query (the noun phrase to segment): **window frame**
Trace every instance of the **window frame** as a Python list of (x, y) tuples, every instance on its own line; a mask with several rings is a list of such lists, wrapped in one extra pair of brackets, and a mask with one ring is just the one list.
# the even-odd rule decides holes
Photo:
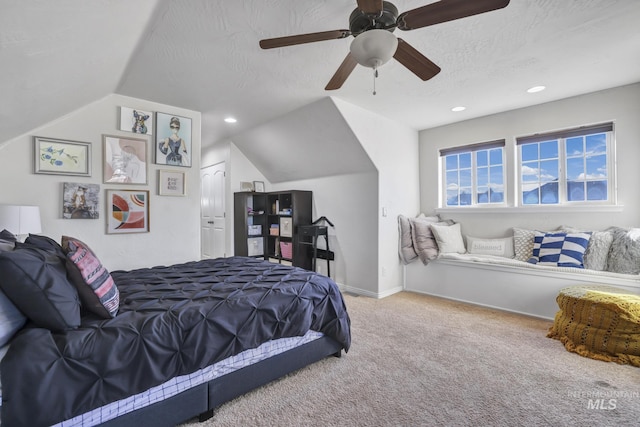
[[(615, 136), (613, 122), (597, 124), (531, 135), (516, 138), (516, 143), (515, 188), (514, 202), (516, 207), (529, 208), (534, 209), (544, 207), (555, 209), (560, 209), (564, 207), (591, 207), (613, 205), (617, 204), (616, 185)], [(607, 177), (607, 199), (601, 200), (586, 200), (573, 201), (569, 200), (567, 185), (569, 181), (567, 174), (567, 156), (566, 148), (567, 140), (574, 137), (584, 137), (605, 133)], [(525, 204), (523, 198), (523, 188), (524, 182), (522, 172), (523, 166), (522, 149), (525, 144), (547, 142), (549, 141), (557, 141), (558, 157), (558, 203), (550, 203)]]
[[(506, 156), (506, 139), (496, 140), (443, 149), (439, 151), (440, 155), (439, 161), (441, 173), (440, 175), (441, 183), (440, 187), (441, 191), (440, 206), (446, 209), (465, 209), (474, 208), (483, 209), (501, 207), (507, 206), (508, 186)], [(487, 168), (490, 172), (491, 165), (489, 151), (496, 148), (501, 148), (501, 157), (503, 192), (503, 197), (502, 202), (497, 202), (477, 203), (478, 175), (477, 152), (487, 150), (488, 161)], [(458, 155), (468, 153), (471, 155), (471, 203), (467, 205), (447, 205), (447, 173), (446, 160), (447, 156), (455, 154)], [(460, 166), (457, 170), (460, 171)], [(458, 201), (460, 200), (458, 195)]]

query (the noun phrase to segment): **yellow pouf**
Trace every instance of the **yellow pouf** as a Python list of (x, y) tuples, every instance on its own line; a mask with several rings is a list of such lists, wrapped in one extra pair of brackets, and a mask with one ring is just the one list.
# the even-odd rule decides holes
[(562, 289), (556, 299), (560, 309), (557, 313), (547, 336), (561, 341), (567, 350), (594, 359), (632, 365), (640, 368), (640, 295), (615, 287), (600, 285), (596, 286), (573, 286)]

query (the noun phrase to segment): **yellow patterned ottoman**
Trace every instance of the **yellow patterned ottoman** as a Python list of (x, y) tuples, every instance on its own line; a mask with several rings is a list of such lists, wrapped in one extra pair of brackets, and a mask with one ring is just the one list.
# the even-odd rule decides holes
[(574, 286), (561, 289), (556, 299), (560, 309), (557, 313), (547, 336), (561, 341), (567, 350), (594, 359), (632, 365), (640, 367), (640, 295), (618, 288), (602, 285)]

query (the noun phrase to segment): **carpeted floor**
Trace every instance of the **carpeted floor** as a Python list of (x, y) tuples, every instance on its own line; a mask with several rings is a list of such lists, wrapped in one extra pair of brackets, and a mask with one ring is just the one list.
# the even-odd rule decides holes
[(344, 295), (351, 318), (353, 341), (351, 350), (340, 359), (331, 357), (241, 397), (220, 407), (213, 419), (201, 424), (193, 420), (184, 425), (206, 427), (235, 426), (635, 426), (640, 424), (640, 368), (588, 359), (566, 351), (561, 342), (545, 337), (552, 322), (416, 294), (403, 292), (380, 300)]

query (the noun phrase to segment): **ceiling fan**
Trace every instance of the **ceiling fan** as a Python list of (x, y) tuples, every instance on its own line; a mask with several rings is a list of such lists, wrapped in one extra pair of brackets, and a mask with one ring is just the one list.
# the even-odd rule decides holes
[(397, 9), (392, 3), (381, 0), (357, 0), (357, 7), (351, 14), (349, 20), (349, 29), (334, 30), (260, 40), (259, 44), (262, 49), (276, 48), (327, 40), (342, 39), (351, 36), (355, 37), (351, 45), (350, 51), (324, 90), (335, 90), (340, 88), (358, 63), (374, 69), (374, 84), (378, 67), (389, 61), (391, 56), (424, 81), (433, 77), (441, 71), (439, 67), (402, 39), (391, 34), (396, 28), (405, 31), (424, 27), (504, 8), (509, 4), (509, 0), (442, 0), (399, 14)]

